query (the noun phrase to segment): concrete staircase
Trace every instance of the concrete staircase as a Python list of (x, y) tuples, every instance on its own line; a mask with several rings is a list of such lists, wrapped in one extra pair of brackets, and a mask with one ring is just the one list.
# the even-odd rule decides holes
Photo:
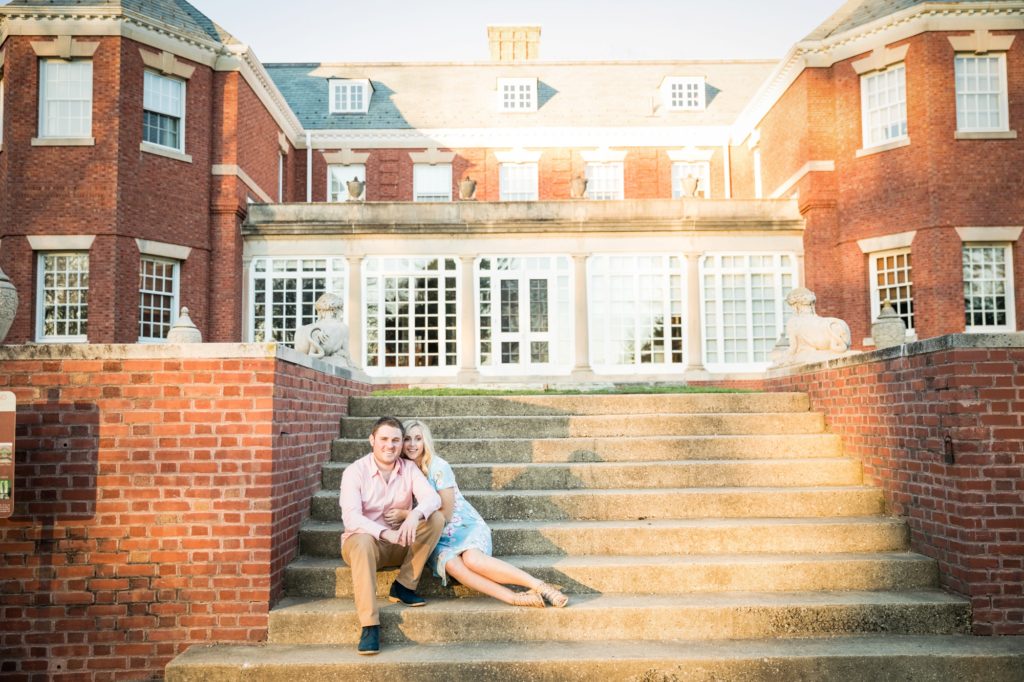
[[(970, 604), (938, 589), (935, 563), (908, 551), (906, 525), (884, 515), (880, 491), (862, 485), (859, 462), (842, 457), (838, 438), (824, 432), (823, 416), (809, 412), (807, 397), (799, 394), (698, 394), (625, 396), (546, 396), (354, 399), (313, 504), (312, 518), (301, 531), (301, 557), (286, 569), (287, 597), (271, 611), (268, 645), (196, 647), (176, 659), (166, 669), (167, 680), (573, 680), (949, 680), (1024, 681), (1024, 641), (969, 637)], [(432, 426), (440, 454), (453, 465), (461, 489), (492, 526), (496, 555), (564, 589), (572, 599), (567, 609), (516, 609), (459, 587), (444, 588), (431, 574), (421, 582), (419, 593), (432, 599), (425, 608), (381, 607), (383, 653), (367, 659), (354, 653), (359, 631), (351, 595), (350, 573), (339, 559), (340, 515), (337, 491), (344, 466), (367, 452), (369, 425), (381, 414), (421, 417)], [(377, 589), (384, 595), (397, 571), (381, 571)]]

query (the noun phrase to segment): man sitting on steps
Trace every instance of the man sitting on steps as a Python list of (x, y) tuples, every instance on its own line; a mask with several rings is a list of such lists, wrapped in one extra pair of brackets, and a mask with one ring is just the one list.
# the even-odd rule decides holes
[[(402, 423), (393, 417), (381, 417), (373, 426), (369, 440), (373, 451), (345, 468), (341, 481), (340, 503), (345, 530), (342, 536), (342, 558), (351, 570), (354, 600), (362, 631), (358, 649), (359, 654), (375, 654), (379, 652), (379, 615), (376, 598), (376, 572), (378, 568), (400, 566), (400, 573), (390, 588), (389, 601), (420, 607), (426, 602), (415, 593), (424, 565), (437, 543), (445, 523), (439, 495), (414, 464), (401, 458), (404, 436)], [(384, 521), (384, 513), (391, 509), (411, 510), (403, 523), (395, 530)], [(418, 506), (413, 508), (414, 496)]]

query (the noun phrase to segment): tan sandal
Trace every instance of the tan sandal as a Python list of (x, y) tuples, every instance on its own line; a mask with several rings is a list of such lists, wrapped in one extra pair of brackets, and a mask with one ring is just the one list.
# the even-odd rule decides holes
[(545, 608), (545, 602), (541, 595), (534, 591), (527, 591), (525, 592), (514, 592), (511, 605), (516, 606), (540, 608)]
[(542, 581), (537, 587), (533, 588), (534, 592), (541, 596), (552, 606), (558, 608), (562, 608), (566, 606), (569, 600), (567, 596), (555, 587)]

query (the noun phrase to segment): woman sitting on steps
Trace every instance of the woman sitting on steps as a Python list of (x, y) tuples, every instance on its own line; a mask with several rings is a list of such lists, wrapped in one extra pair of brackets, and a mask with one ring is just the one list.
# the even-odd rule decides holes
[[(568, 602), (568, 597), (554, 587), (501, 560), (491, 556), (492, 548), (490, 529), (475, 508), (465, 500), (456, 483), (452, 469), (448, 463), (436, 455), (432, 435), (427, 425), (418, 420), (406, 421), (403, 456), (417, 465), (437, 491), (442, 501), (441, 511), (446, 521), (440, 538), (429, 560), (433, 565), (435, 573), (446, 586), (448, 574), (463, 585), (511, 605), (543, 608), (546, 601), (556, 607), (564, 607)], [(401, 524), (407, 512), (403, 510), (391, 510), (385, 513), (385, 521), (393, 525)], [(527, 592), (517, 592), (507, 588), (506, 583), (529, 588)]]

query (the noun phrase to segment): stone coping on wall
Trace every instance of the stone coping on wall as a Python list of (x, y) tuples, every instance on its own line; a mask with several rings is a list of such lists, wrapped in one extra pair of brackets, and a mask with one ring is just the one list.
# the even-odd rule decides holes
[(299, 352), (289, 347), (275, 343), (208, 343), (186, 344), (70, 344), (29, 344), (0, 346), (0, 361), (35, 360), (78, 360), (221, 359), (274, 358), (341, 378), (366, 383), (372, 382), (361, 370), (338, 367), (332, 364)]
[(888, 348), (853, 354), (818, 362), (767, 369), (765, 376), (768, 379), (811, 373), (827, 369), (835, 369), (914, 356), (959, 349), (1010, 348), (1024, 348), (1024, 331), (1015, 333), (991, 333), (969, 334), (963, 333), (940, 336)]

